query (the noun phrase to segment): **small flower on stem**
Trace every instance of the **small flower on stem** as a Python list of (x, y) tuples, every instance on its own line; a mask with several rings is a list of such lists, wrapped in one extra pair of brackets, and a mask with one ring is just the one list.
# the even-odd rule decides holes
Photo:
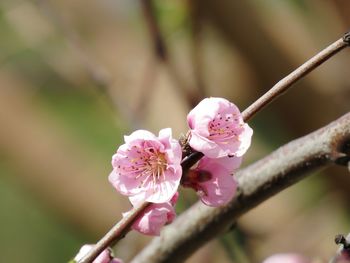
[(113, 170), (109, 177), (109, 181), (121, 194), (134, 197), (140, 200), (155, 203), (161, 203), (168, 202), (173, 197), (177, 190), (179, 185), (182, 173), (181, 161), (182, 153), (181, 147), (177, 140), (172, 139), (171, 128), (160, 130), (158, 138), (150, 132), (143, 130), (138, 130), (134, 132), (129, 136), (124, 136), (125, 144), (121, 145), (112, 159)]
[[(151, 204), (150, 206), (146, 208), (142, 215), (140, 215), (132, 225), (132, 229), (144, 234), (149, 235), (156, 236), (160, 235), (160, 231), (163, 226), (171, 223), (175, 219), (176, 215), (174, 207), (177, 201), (178, 197), (178, 193), (177, 192), (169, 202), (155, 204)], [(129, 199), (134, 206), (138, 205), (141, 201), (134, 197), (130, 197)], [(129, 212), (123, 214), (124, 216)]]
[(204, 204), (215, 207), (227, 204), (235, 195), (237, 186), (237, 182), (231, 174), (233, 170), (238, 168), (241, 163), (241, 157), (231, 157), (233, 158), (226, 157), (214, 159), (203, 157), (199, 162), (197, 167), (189, 171), (182, 183), (184, 187), (190, 187), (194, 189)]
[(253, 131), (244, 121), (238, 108), (234, 104), (223, 98), (206, 98), (199, 103), (195, 108), (191, 110), (187, 117), (188, 124), (191, 130), (189, 141), (191, 147), (196, 150), (211, 158), (218, 158), (228, 156), (235, 156), (240, 157), (246, 152), (250, 145)]
[[(113, 258), (111, 249), (108, 248), (103, 251), (92, 263), (123, 263), (123, 261), (122, 260), (117, 258)], [(75, 256), (74, 261), (78, 262), (80, 260), (95, 246), (93, 245), (85, 245), (83, 246), (82, 246), (78, 254)]]

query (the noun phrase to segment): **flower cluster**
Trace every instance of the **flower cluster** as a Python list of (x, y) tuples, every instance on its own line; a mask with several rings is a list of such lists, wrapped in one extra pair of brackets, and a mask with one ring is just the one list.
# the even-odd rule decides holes
[[(175, 217), (174, 206), (178, 196), (178, 188), (180, 184), (185, 187), (189, 187), (195, 190), (203, 203), (214, 207), (224, 205), (232, 199), (236, 191), (237, 184), (232, 174), (241, 164), (242, 156), (250, 146), (253, 131), (244, 121), (238, 108), (232, 103), (225, 99), (219, 98), (205, 98), (188, 114), (187, 119), (190, 130), (185, 145), (181, 145), (178, 141), (172, 138), (171, 128), (161, 130), (158, 136), (144, 130), (137, 130), (130, 135), (124, 137), (125, 144), (121, 145), (113, 156), (112, 161), (113, 170), (109, 176), (110, 183), (122, 194), (128, 196), (133, 206), (146, 201), (152, 203), (134, 223), (132, 228), (142, 233), (150, 235), (159, 235), (161, 227), (172, 222)], [(184, 154), (182, 149), (190, 147), (192, 151), (202, 152), (204, 156), (196, 166), (183, 173), (181, 163)]]

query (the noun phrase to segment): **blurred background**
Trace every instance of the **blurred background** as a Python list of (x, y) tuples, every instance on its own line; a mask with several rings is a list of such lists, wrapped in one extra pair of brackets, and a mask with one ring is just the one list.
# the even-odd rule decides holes
[[(220, 96), (231, 100), (243, 110), (276, 82), (320, 50), (343, 35), (350, 27), (350, 1), (344, 0), (307, 1), (297, 0), (214, 1), (206, 0), (74, 0), (0, 0), (0, 262), (66, 262), (77, 253), (82, 244), (95, 242), (121, 217), (121, 213), (130, 209), (127, 199), (118, 194), (108, 182), (107, 177), (111, 169), (111, 156), (122, 142), (124, 135), (137, 128), (147, 129), (155, 133), (161, 128), (172, 127), (175, 138), (187, 131), (186, 114), (202, 98), (208, 96)], [(314, 258), (327, 260), (336, 249), (333, 239), (336, 234), (350, 232), (350, 175), (343, 167), (333, 167), (309, 177), (253, 210), (239, 220), (237, 228), (199, 250), (186, 262), (258, 262), (272, 254), (283, 252), (298, 252)], [(350, 110), (350, 50), (342, 52), (304, 79), (285, 95), (255, 117), (250, 123), (255, 132), (252, 145), (245, 159), (244, 166), (264, 156), (281, 145), (325, 125)], [(151, 239), (132, 232), (115, 249), (116, 255), (127, 262)], [(193, 192), (185, 191), (176, 210), (180, 212), (196, 200)]]

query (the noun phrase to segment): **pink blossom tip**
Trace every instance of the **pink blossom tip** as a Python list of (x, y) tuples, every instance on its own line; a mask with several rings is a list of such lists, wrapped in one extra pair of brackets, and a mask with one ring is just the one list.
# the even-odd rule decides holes
[(243, 120), (242, 116), (238, 108), (232, 103), (225, 99), (212, 97), (203, 99), (197, 106), (190, 111), (187, 117), (188, 124), (191, 129), (189, 143), (191, 147), (197, 151), (201, 152), (206, 156), (212, 158), (218, 158), (228, 156), (235, 156), (240, 157), (246, 152), (250, 145), (253, 131)]
[[(144, 212), (140, 215), (132, 225), (132, 229), (133, 229), (143, 234), (147, 235), (156, 236), (160, 235), (161, 228), (165, 225), (169, 224), (173, 221), (176, 216), (176, 213), (174, 207), (177, 201), (178, 197), (178, 191), (171, 199), (169, 202), (162, 203), (152, 204), (146, 208)], [(134, 206), (138, 205), (140, 201), (135, 198), (131, 197), (129, 199)], [(128, 212), (123, 214), (123, 216), (126, 216)]]
[(237, 183), (235, 179), (232, 175), (233, 170), (239, 167), (241, 161), (241, 157), (231, 157), (233, 158), (226, 157), (214, 159), (211, 159), (207, 157), (203, 157), (199, 162), (197, 168), (190, 170), (183, 182), (183, 186), (193, 188), (197, 193), (201, 201), (208, 206), (217, 207), (227, 204), (231, 200), (232, 200), (236, 192), (237, 187)]
[[(111, 249), (109, 248), (103, 251), (92, 263), (123, 263), (123, 261), (122, 260), (117, 258), (113, 258)], [(95, 246), (93, 245), (86, 245), (82, 246), (78, 254), (75, 256), (74, 261), (78, 262)]]

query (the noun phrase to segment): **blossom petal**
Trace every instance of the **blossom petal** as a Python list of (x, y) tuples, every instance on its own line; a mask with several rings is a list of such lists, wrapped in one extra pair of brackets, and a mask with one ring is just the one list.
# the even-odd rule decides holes
[(199, 183), (203, 191), (199, 193), (201, 201), (206, 205), (215, 207), (224, 205), (228, 203), (234, 196), (236, 192), (237, 184), (235, 180), (228, 170), (221, 166), (213, 163), (210, 167), (210, 171), (212, 175), (211, 179), (207, 181)]
[(170, 201), (177, 191), (179, 185), (182, 172), (181, 170), (175, 171), (175, 172), (167, 170), (164, 175), (165, 179), (167, 180), (163, 180), (156, 185), (156, 188), (153, 188), (149, 187), (145, 195), (145, 200), (149, 202), (156, 203), (162, 203)]
[[(108, 249), (105, 249), (101, 254), (97, 256), (93, 262), (94, 263), (123, 263), (123, 261), (121, 259), (115, 258), (112, 257), (111, 251), (108, 247)], [(80, 260), (96, 245), (85, 245), (83, 246), (82, 246), (79, 252), (75, 257), (74, 260), (78, 262)]]
[(188, 124), (191, 130), (191, 135), (189, 139), (189, 145), (194, 149), (201, 152), (206, 156), (212, 158), (220, 158), (226, 156), (241, 156), (246, 152), (249, 147), (251, 142), (252, 130), (248, 125), (244, 123), (242, 116), (237, 106), (225, 99), (221, 98), (206, 98), (199, 103), (195, 108), (191, 110), (187, 117)]
[(220, 150), (219, 146), (214, 142), (200, 135), (195, 131), (192, 131), (191, 133), (191, 137), (189, 143), (191, 147), (197, 151), (201, 152), (205, 155), (212, 158), (216, 158), (218, 155), (218, 153)]
[[(152, 204), (146, 208), (142, 215), (138, 217), (134, 223), (131, 228), (141, 233), (148, 235), (159, 235), (160, 231), (163, 226), (172, 222), (176, 216), (175, 210), (173, 206), (174, 204), (170, 202), (163, 203), (157, 204)], [(140, 201), (133, 198), (129, 198), (132, 203), (136, 201), (138, 202)], [(175, 194), (172, 200), (177, 198), (177, 194)], [(125, 217), (129, 212), (123, 214)]]
[(110, 174), (108, 178), (110, 183), (122, 194), (127, 196), (139, 194), (143, 190), (139, 187), (140, 183), (139, 180), (135, 180), (135, 178), (121, 177), (114, 169)]
[(236, 156), (240, 156), (244, 155), (246, 151), (247, 151), (251, 144), (251, 139), (253, 134), (253, 130), (248, 124), (244, 124), (243, 129), (244, 127), (244, 130), (239, 137), (239, 140), (241, 143), (238, 150), (236, 152)]
[(144, 140), (156, 140), (157, 138), (154, 134), (146, 130), (136, 130), (128, 136), (124, 136), (125, 143), (127, 144), (132, 143), (141, 139)]

